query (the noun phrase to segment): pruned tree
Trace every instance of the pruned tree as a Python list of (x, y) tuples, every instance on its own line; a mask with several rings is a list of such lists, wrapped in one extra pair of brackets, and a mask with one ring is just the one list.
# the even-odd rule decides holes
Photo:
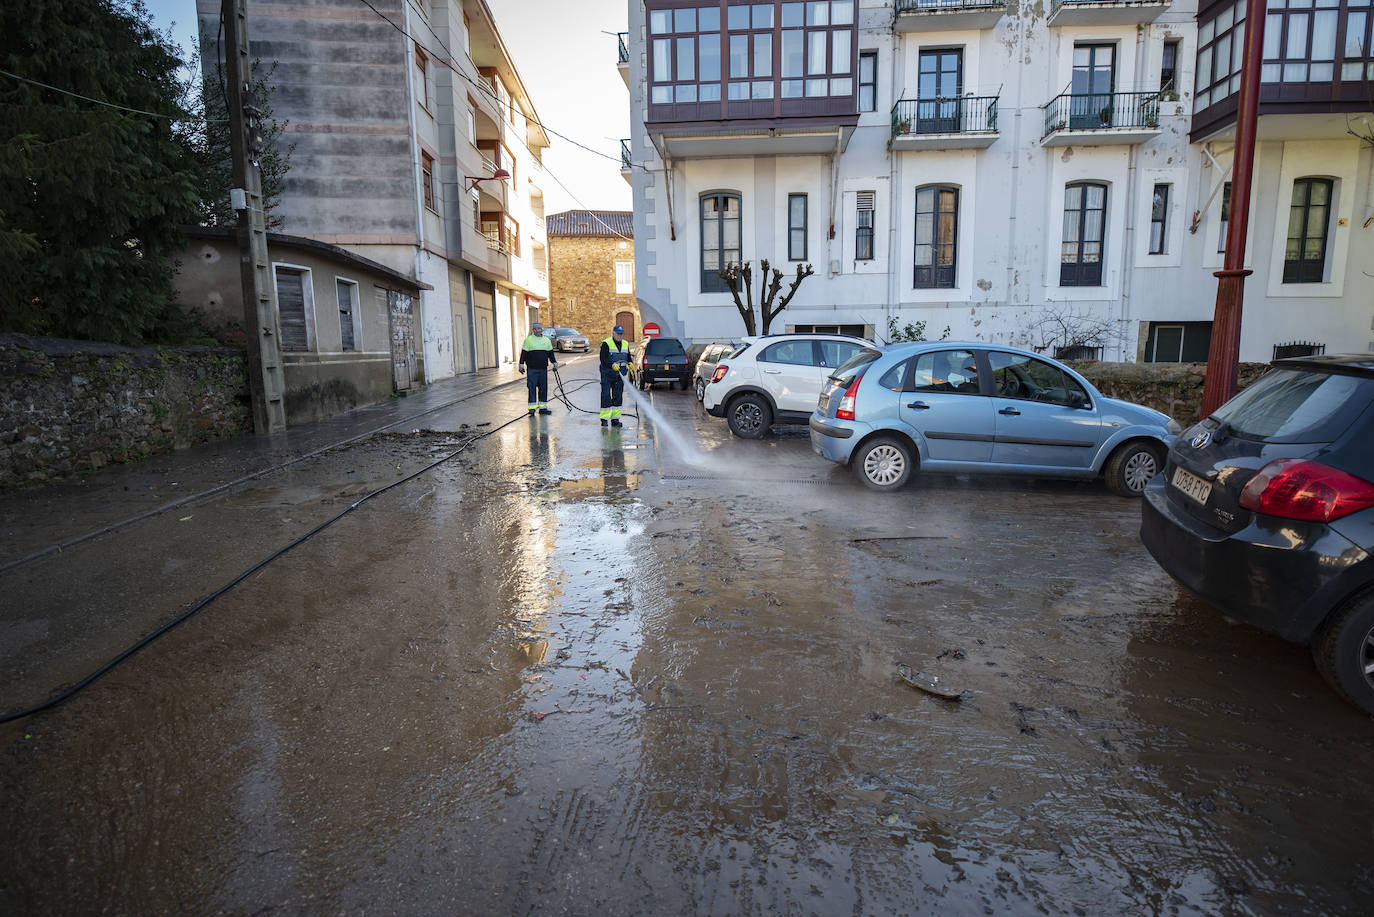
[(1073, 306), (1054, 306), (1037, 312), (1024, 330), (1033, 350), (1040, 352), (1051, 351), (1052, 355), (1059, 355), (1076, 348), (1105, 348), (1119, 343), (1123, 337), (1116, 324), (1109, 318), (1081, 311)]
[(762, 274), (760, 283), (757, 316), (754, 302), (752, 263), (747, 261), (742, 264), (730, 263), (717, 274), (726, 283), (744, 324), (747, 336), (770, 333), (771, 323), (790, 303), (803, 281), (815, 272), (811, 264), (797, 265), (796, 272), (781, 300), (776, 299), (782, 290), (783, 272), (771, 267), (768, 259), (761, 259), (760, 264)]

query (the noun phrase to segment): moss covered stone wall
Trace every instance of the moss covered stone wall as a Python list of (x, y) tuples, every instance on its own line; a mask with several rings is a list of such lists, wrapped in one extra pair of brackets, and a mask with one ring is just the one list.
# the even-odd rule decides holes
[(103, 466), (252, 431), (246, 360), (243, 351), (215, 347), (127, 348), (112, 345), (5, 334), (0, 335), (0, 488), (65, 477)]
[[(1200, 409), (1207, 365), (1199, 363), (1129, 363), (1084, 362), (1070, 364), (1105, 395), (1148, 406), (1167, 413), (1186, 427), (1200, 419)], [(1242, 363), (1239, 370), (1239, 387), (1243, 388), (1269, 368), (1268, 364)]]

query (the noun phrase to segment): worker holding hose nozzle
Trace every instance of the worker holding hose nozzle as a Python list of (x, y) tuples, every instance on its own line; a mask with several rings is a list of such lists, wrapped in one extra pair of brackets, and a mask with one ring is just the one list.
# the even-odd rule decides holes
[(601, 401), (600, 420), (601, 426), (621, 427), (624, 381), (624, 377), (628, 372), (629, 350), (623, 339), (624, 330), (622, 325), (616, 325), (612, 330), (612, 336), (604, 340), (600, 346)]
[(525, 375), (527, 366), (528, 412), (532, 416), (537, 412), (543, 415), (548, 415), (553, 413), (547, 406), (548, 378), (548, 366), (557, 369), (557, 360), (550, 340), (543, 335), (542, 323), (536, 322), (532, 326), (531, 334), (524, 340), (519, 360), (519, 372)]

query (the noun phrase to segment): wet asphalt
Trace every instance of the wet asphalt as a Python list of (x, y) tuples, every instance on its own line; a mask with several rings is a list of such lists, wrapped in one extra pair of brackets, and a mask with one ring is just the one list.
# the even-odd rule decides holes
[[(1174, 586), (1138, 542), (1139, 505), (1095, 484), (926, 476), (896, 495), (876, 495), (811, 453), (804, 428), (756, 442), (737, 441), (687, 393), (656, 388), (623, 431), (602, 430), (593, 415), (566, 410), (530, 420), (521, 386), (443, 399), (425, 416), (336, 448), (342, 425), (264, 460), (261, 440), (196, 463), (173, 459), (109, 471), (93, 481), (0, 499), (0, 705), (6, 712), (40, 701), (372, 491), (420, 471), (262, 568), (67, 703), (0, 728), (0, 910), (6, 913), (267, 913), (1366, 914), (1374, 907), (1374, 724), (1326, 689), (1304, 650), (1227, 621)], [(592, 357), (564, 361), (571, 401), (595, 411)], [(897, 679), (902, 664), (962, 691), (958, 701), (928, 695)], [(80, 535), (234, 481), (221, 491), (83, 541)], [(243, 482), (243, 477), (302, 454), (309, 457)]]

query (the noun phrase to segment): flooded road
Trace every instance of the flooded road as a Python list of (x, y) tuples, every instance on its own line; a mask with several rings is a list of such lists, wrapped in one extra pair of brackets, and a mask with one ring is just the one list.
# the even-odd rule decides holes
[[(760, 442), (736, 441), (685, 392), (653, 390), (652, 406), (687, 442), (673, 443), (647, 423), (604, 432), (587, 413), (519, 420), (362, 507), (275, 561), (60, 708), (2, 727), (0, 906), (6, 912), (758, 913), (1365, 914), (1374, 906), (1374, 724), (1326, 689), (1303, 650), (1234, 624), (1179, 592), (1138, 543), (1139, 506), (1095, 485), (930, 477), (895, 495), (875, 495), (812, 454), (800, 429)], [(7, 711), (41, 699), (374, 488), (417, 470), (523, 410), (524, 390), (508, 388), (427, 418), (425, 432), (383, 435), (300, 463), (215, 499), (1, 573), (0, 700)], [(898, 680), (901, 663), (961, 689), (960, 700), (942, 700)], [(592, 373), (585, 359), (563, 373), (571, 388)], [(574, 391), (575, 403), (595, 410), (596, 388)]]

